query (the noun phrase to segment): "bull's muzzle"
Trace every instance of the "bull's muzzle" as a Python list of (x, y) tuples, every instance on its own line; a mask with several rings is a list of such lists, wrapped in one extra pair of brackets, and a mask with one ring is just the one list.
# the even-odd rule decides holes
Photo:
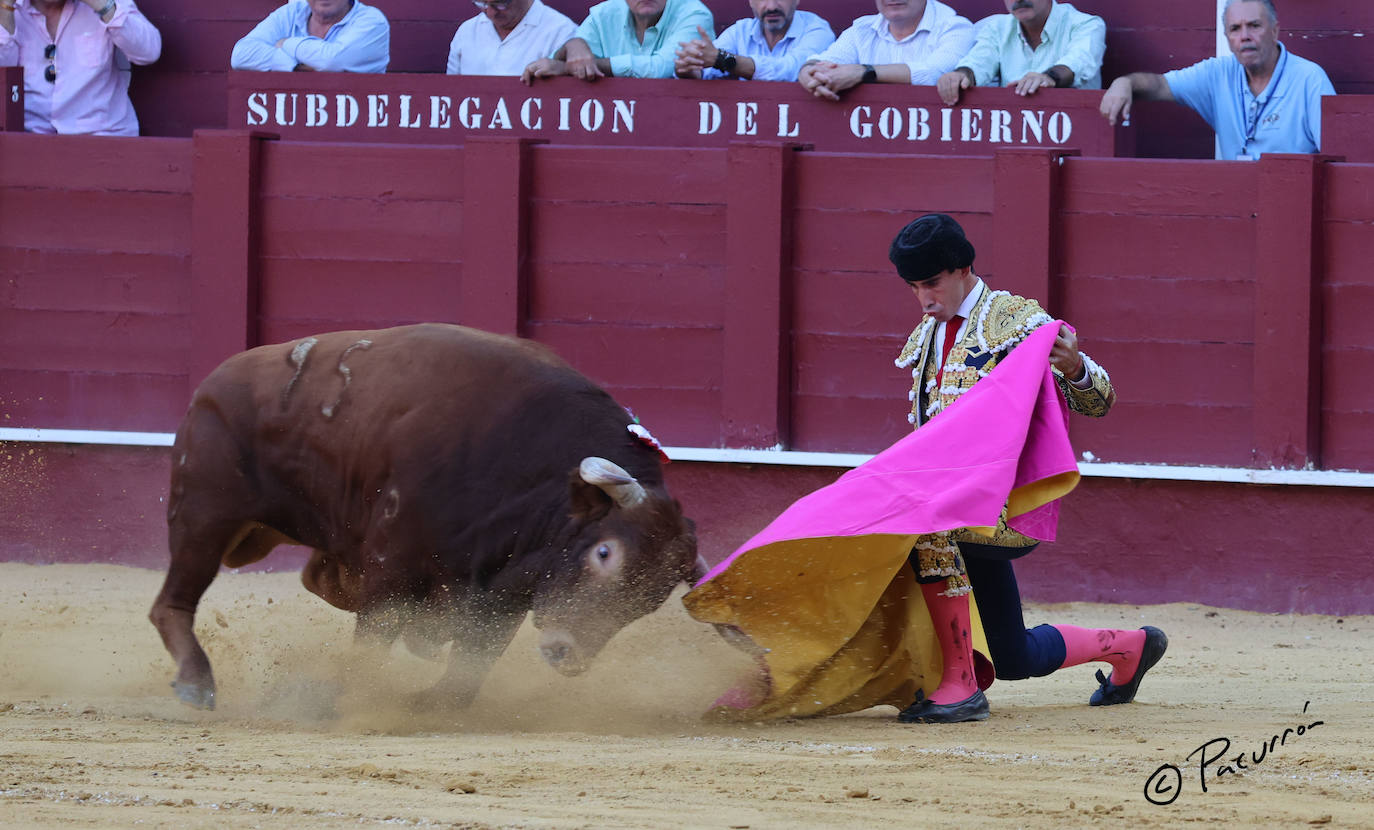
[(589, 665), (582, 657), (581, 651), (572, 637), (567, 632), (551, 631), (541, 634), (539, 649), (541, 655), (548, 664), (565, 676), (575, 676), (585, 672)]

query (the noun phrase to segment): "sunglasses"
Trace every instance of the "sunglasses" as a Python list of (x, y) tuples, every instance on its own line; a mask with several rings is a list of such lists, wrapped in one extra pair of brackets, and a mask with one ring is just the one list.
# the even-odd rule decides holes
[(50, 62), (44, 70), (44, 77), (47, 82), (51, 83), (55, 82), (56, 74), (56, 69), (54, 63), (56, 51), (56, 44), (48, 44), (44, 50), (44, 59)]
[(480, 10), (484, 10), (489, 7), (497, 11), (504, 11), (512, 4), (513, 0), (473, 0), (473, 4)]

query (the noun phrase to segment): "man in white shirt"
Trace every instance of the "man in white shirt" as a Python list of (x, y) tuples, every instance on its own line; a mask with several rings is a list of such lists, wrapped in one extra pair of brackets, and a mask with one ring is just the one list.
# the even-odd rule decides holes
[(937, 84), (942, 99), (949, 107), (957, 104), (962, 91), (971, 87), (993, 85), (1013, 87), (1018, 95), (1028, 95), (1047, 87), (1101, 88), (1101, 66), (1105, 49), (1105, 23), (1100, 17), (1079, 11), (1072, 5), (1051, 0), (1004, 0), (1009, 14), (993, 16), (982, 22), (974, 48), (961, 59), (957, 68), (941, 77)]
[(446, 72), (451, 75), (520, 75), (529, 63), (554, 53), (576, 34), (577, 26), (572, 20), (538, 0), (473, 0), (480, 13), (460, 24), (451, 42)]
[(681, 78), (729, 78), (778, 81), (795, 81), (803, 60), (830, 46), (836, 40), (830, 25), (816, 14), (797, 10), (798, 0), (748, 0), (754, 16), (737, 21), (713, 40), (707, 32), (699, 29), (699, 38), (680, 44), (676, 53), (675, 72)]
[(876, 0), (878, 14), (859, 17), (827, 50), (807, 61), (800, 71), (798, 82), (811, 94), (826, 100), (837, 100), (843, 92), (861, 83), (889, 83), (934, 85), (940, 76), (954, 68), (974, 43), (974, 30), (971, 23), (939, 0)]

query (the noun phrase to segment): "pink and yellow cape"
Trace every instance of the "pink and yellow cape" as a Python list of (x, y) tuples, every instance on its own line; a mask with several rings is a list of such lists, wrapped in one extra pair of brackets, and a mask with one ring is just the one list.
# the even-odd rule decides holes
[[(911, 703), (918, 688), (929, 694), (940, 678), (941, 658), (930, 620), (907, 559), (916, 535), (965, 528), (991, 536), (1005, 504), (1010, 527), (1036, 539), (1053, 540), (1058, 522), (1058, 499), (1077, 486), (1079, 473), (1067, 431), (1067, 409), (1056, 385), (1047, 359), (1060, 325), (1042, 325), (938, 417), (830, 485), (805, 496), (709, 572), (683, 599), (689, 614), (700, 621), (735, 626), (766, 651), (766, 696), (744, 709), (718, 708), (713, 714), (732, 718), (759, 719), (837, 714), (889, 703), (900, 708)], [(986, 654), (986, 645), (975, 613), (975, 645)], [(980, 672), (980, 683), (989, 685), (992, 672)]]

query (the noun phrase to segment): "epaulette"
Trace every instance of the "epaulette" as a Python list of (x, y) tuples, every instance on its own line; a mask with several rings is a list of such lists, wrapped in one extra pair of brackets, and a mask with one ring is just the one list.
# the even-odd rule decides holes
[(934, 319), (926, 315), (921, 323), (912, 333), (907, 340), (898, 357), (895, 361), (895, 365), (899, 368), (906, 368), (912, 365), (919, 356), (920, 346), (928, 330), (934, 326)]
[(1040, 326), (1053, 321), (1052, 317), (1045, 312), (1035, 300), (1022, 297), (1002, 290), (990, 292), (978, 311), (976, 334), (979, 346), (987, 353), (992, 354), (1007, 350), (1018, 343)]

